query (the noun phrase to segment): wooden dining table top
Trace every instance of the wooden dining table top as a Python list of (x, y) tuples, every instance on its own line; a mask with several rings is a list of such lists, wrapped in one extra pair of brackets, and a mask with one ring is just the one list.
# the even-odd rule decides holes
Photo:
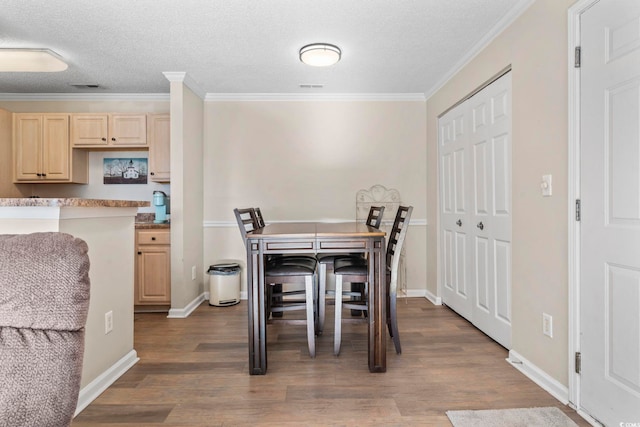
[(260, 239), (273, 237), (284, 238), (288, 237), (297, 238), (332, 237), (369, 237), (386, 236), (385, 231), (369, 226), (364, 223), (356, 222), (280, 222), (278, 223), (272, 223), (260, 229), (248, 233), (248, 238)]

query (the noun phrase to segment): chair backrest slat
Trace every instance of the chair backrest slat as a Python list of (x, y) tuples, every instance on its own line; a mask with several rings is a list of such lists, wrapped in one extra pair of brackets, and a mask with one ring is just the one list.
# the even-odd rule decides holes
[(253, 209), (256, 217), (257, 223), (257, 228), (261, 228), (265, 227), (265, 223), (260, 209), (261, 208), (257, 207)]
[(379, 229), (381, 224), (385, 207), (383, 206), (371, 206), (370, 208), (368, 217), (366, 221), (366, 224), (375, 228)]

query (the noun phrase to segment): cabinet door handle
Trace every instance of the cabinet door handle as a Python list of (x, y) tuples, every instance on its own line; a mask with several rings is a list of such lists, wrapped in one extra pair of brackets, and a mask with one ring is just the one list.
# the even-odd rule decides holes
[(480, 221), (477, 225), (477, 229), (478, 228), (481, 230), (485, 229), (484, 228), (484, 224), (481, 222)]
[(142, 252), (140, 251), (137, 252), (138, 255), (142, 255)]
[(46, 174), (44, 173), (40, 175), (43, 177), (46, 177)]
[(156, 237), (151, 237), (151, 240), (154, 241), (156, 240)]
[(152, 176), (156, 174), (154, 172), (150, 172), (150, 176), (151, 174)]
[(112, 141), (116, 141), (116, 138), (114, 137), (111, 138)]
[(106, 141), (107, 139), (104, 137), (101, 138), (102, 141)]
[(36, 176), (40, 177), (43, 175), (40, 173), (36, 173)]
[(462, 226), (462, 222), (459, 218), (456, 222), (456, 224), (460, 227)]

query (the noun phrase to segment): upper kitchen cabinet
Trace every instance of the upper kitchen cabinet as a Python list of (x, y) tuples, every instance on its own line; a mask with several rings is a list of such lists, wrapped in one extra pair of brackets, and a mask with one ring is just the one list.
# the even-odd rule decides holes
[(149, 141), (149, 163), (150, 179), (155, 182), (166, 183), (170, 182), (170, 114), (149, 114), (147, 123), (148, 127), (147, 133)]
[(41, 183), (46, 182), (65, 183), (88, 183), (88, 154), (71, 149), (69, 139), (69, 114), (46, 114), (16, 113), (13, 117), (13, 147), (14, 183)]
[(102, 113), (89, 113), (87, 114), (71, 114), (71, 146), (75, 148), (93, 148), (100, 149), (115, 148), (119, 149), (140, 148), (148, 148), (147, 135), (146, 114)]

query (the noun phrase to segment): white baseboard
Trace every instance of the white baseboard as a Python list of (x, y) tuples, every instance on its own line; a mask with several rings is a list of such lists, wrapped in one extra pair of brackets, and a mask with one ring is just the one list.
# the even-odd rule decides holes
[(82, 411), (94, 400), (112, 384), (134, 365), (140, 360), (137, 356), (136, 350), (132, 350), (128, 353), (95, 379), (80, 390), (78, 401), (74, 417), (78, 415)]
[[(247, 300), (247, 292), (245, 291), (241, 291), (240, 294), (240, 300)], [(204, 296), (205, 300), (209, 301), (210, 299), (210, 291), (209, 293), (208, 291), (204, 293)]]
[(437, 305), (442, 305), (442, 298), (426, 290), (425, 293), (425, 298), (429, 300), (432, 304)]
[(545, 372), (513, 350), (509, 350), (509, 356), (506, 361), (554, 397), (561, 402), (566, 405), (569, 403), (569, 395), (568, 388), (550, 376)]
[(189, 316), (205, 299), (205, 294), (204, 292), (198, 296), (185, 307), (181, 309), (171, 308), (169, 311), (167, 318), (185, 318)]

